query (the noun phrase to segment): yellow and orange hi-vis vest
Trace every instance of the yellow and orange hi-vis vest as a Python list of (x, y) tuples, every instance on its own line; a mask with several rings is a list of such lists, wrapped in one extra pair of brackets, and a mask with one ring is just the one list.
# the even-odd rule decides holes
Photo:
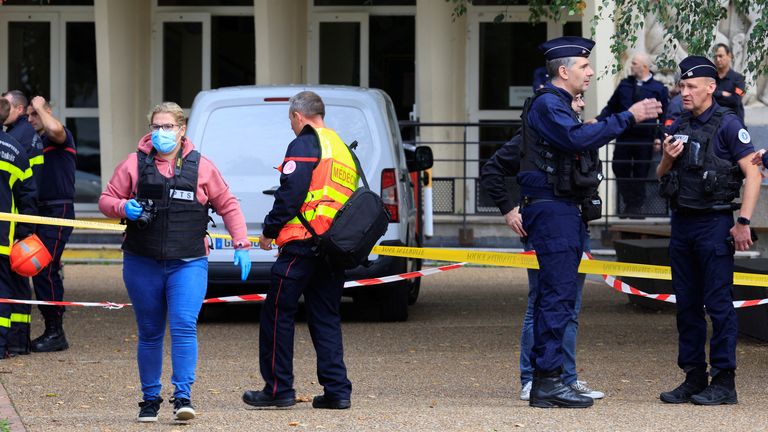
[[(350, 150), (333, 130), (326, 128), (315, 128), (321, 149), (321, 156), (318, 165), (314, 168), (308, 192), (302, 205), (299, 210), (318, 236), (327, 231), (339, 209), (344, 205), (357, 187), (359, 177)], [(298, 217), (294, 217), (283, 227), (275, 241), (277, 245), (281, 246), (291, 241), (311, 238), (311, 233), (304, 227)]]

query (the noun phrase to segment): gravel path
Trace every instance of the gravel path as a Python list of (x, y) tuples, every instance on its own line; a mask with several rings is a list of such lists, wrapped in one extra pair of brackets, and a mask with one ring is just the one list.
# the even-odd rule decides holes
[[(404, 323), (370, 323), (347, 303), (344, 307), (345, 356), (353, 386), (353, 409), (341, 412), (314, 410), (305, 401), (288, 410), (247, 410), (239, 398), (244, 390), (261, 387), (258, 365), (258, 307), (229, 307), (218, 314), (222, 319), (199, 325), (200, 361), (193, 397), (199, 416), (188, 424), (172, 423), (170, 404), (164, 404), (157, 425), (135, 423), (140, 392), (135, 357), (136, 329), (131, 309), (68, 308), (64, 325), (72, 348), (62, 353), (36, 354), (0, 361), (0, 378), (28, 431), (130, 431), (134, 430), (221, 431), (375, 431), (660, 430), (768, 430), (766, 383), (768, 379), (768, 346), (748, 340), (740, 340), (738, 377), (739, 405), (726, 407), (668, 406), (658, 400), (659, 392), (675, 387), (683, 377), (676, 367), (676, 335), (673, 312), (648, 312), (628, 304), (625, 297), (596, 282), (587, 282), (583, 304), (578, 355), (580, 378), (608, 395), (587, 410), (544, 410), (531, 408), (517, 398), (519, 387), (517, 365), (520, 324), (525, 307), (527, 287), (523, 271), (514, 269), (467, 268), (425, 278), (419, 302), (411, 308), (411, 319)], [(66, 272), (67, 299), (84, 301), (127, 301), (118, 265), (68, 266)], [(314, 374), (314, 354), (305, 322), (297, 326), (295, 368), (297, 393), (306, 399), (321, 391)], [(170, 396), (170, 359), (166, 356), (163, 397)], [(42, 331), (40, 315), (34, 310), (33, 337)]]

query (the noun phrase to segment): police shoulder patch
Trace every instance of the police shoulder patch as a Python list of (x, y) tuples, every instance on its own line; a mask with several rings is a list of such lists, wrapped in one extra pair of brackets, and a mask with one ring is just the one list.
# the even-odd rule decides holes
[(747, 144), (751, 142), (751, 138), (749, 133), (746, 129), (742, 128), (741, 128), (738, 133), (738, 137), (741, 142), (745, 144)]

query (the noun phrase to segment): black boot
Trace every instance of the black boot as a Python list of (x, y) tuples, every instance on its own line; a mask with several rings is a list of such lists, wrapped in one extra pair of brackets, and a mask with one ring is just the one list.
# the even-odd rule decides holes
[(701, 392), (707, 387), (708, 379), (706, 369), (705, 367), (697, 367), (687, 371), (685, 381), (672, 391), (664, 392), (660, 394), (660, 398), (663, 402), (675, 404), (686, 403), (690, 401), (692, 396)]
[(706, 387), (703, 391), (690, 397), (691, 401), (697, 405), (737, 404), (737, 395), (735, 387), (735, 371), (731, 369), (729, 370), (719, 370), (712, 379), (710, 385)]
[(565, 385), (562, 381), (561, 376), (561, 369), (549, 372), (545, 372), (535, 371), (530, 396), (529, 405), (533, 407), (546, 408), (560, 407), (567, 408), (586, 408), (592, 406), (594, 402), (592, 398), (580, 395), (569, 386)]
[(54, 317), (56, 318), (46, 319), (44, 333), (39, 337), (32, 341), (32, 352), (47, 352), (62, 351), (68, 349), (69, 346), (65, 336), (62, 324), (62, 317)]

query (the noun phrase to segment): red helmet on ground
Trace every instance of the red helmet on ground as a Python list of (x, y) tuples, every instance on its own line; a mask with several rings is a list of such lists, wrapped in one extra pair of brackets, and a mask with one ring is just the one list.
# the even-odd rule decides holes
[(12, 270), (21, 276), (30, 277), (36, 275), (52, 261), (52, 257), (45, 246), (36, 234), (34, 234), (24, 239), (17, 242), (12, 246), (9, 258)]

